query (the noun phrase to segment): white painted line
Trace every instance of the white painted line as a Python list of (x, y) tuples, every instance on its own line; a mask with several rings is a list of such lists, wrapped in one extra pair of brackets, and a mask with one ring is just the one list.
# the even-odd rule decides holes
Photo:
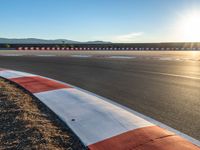
[(24, 56), (24, 54), (0, 54), (0, 56)]
[(160, 57), (159, 60), (170, 61), (170, 60), (174, 60), (174, 58), (168, 57)]
[(90, 55), (70, 55), (71, 57), (84, 58), (93, 57)]
[(57, 55), (45, 54), (37, 54), (39, 55), (35, 55), (33, 56), (46, 57), (50, 57), (55, 56)]
[(118, 59), (133, 59), (137, 57), (132, 56), (110, 56), (107, 58)]
[[(121, 108), (115, 105), (100, 98), (85, 92), (72, 88), (68, 89), (64, 89), (45, 92), (38, 93), (34, 95), (38, 98), (44, 103), (69, 125), (70, 127), (83, 142), (84, 144), (89, 145), (128, 131), (139, 128), (148, 126), (152, 126), (153, 124)], [(75, 119), (75, 121), (71, 120)]]
[(196, 80), (200, 80), (200, 78), (198, 77), (194, 77), (183, 75), (174, 74), (166, 73), (158, 72), (144, 71), (139, 71), (141, 72), (153, 74), (157, 75), (161, 75), (174, 77), (178, 77), (183, 78)]

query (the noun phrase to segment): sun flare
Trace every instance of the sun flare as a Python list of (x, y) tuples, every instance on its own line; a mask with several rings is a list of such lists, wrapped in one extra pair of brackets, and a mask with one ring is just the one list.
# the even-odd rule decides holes
[(179, 23), (179, 28), (181, 36), (181, 39), (185, 41), (192, 42), (200, 42), (200, 13), (192, 13), (184, 16), (182, 16), (182, 20), (180, 24)]

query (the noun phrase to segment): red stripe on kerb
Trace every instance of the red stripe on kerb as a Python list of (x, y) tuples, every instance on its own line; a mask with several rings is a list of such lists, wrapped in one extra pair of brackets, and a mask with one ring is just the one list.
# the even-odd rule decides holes
[(32, 76), (34, 77), (22, 77), (9, 79), (14, 82), (15, 82), (23, 87), (27, 90), (31, 92), (32, 93), (37, 93), (47, 91), (59, 89), (66, 88), (71, 88), (70, 86), (56, 82), (56, 81), (51, 80), (37, 76)]
[(155, 140), (155, 141), (147, 143), (138, 147), (132, 150), (200, 150), (200, 148), (196, 146), (191, 143), (190, 143), (184, 139), (178, 136), (170, 136), (168, 137), (160, 138)]
[(177, 136), (170, 132), (160, 128), (161, 127), (155, 126), (149, 126), (151, 127), (146, 127), (133, 130), (116, 136), (94, 144), (87, 146), (91, 150), (198, 150), (200, 149), (196, 146)]

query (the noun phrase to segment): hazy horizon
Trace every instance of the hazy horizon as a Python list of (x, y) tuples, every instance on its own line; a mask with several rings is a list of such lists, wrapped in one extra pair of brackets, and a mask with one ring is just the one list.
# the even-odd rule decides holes
[[(56, 40), (57, 41), (59, 41), (57, 42), (63, 43), (64, 40), (66, 42), (67, 40), (69, 44), (71, 40), (72, 44), (75, 43), (91, 43), (89, 42), (94, 43), (96, 42), (99, 43), (97, 42), (102, 43), (117, 43), (115, 44), (119, 43), (120, 45), (120, 43), (124, 44), (128, 43), (126, 44), (131, 44), (131, 43), (133, 44), (142, 43), (146, 44), (144, 43), (200, 43), (200, 42), (196, 41), (198, 42), (186, 41), (171, 41), (155, 42), (117, 42), (105, 41), (101, 40), (85, 41), (80, 41), (68, 39), (54, 39), (48, 38), (50, 39), (46, 38), (48, 39), (42, 38), (33, 38), (35, 37), (31, 38), (8, 38), (0, 37), (0, 44), (3, 44), (8, 43), (9, 45), (9, 42), (1, 42), (1, 39), (10, 40), (20, 40), (18, 41), (27, 40), (34, 40), (49, 41), (53, 41), (54, 44)], [(12, 41), (11, 45), (13, 43)]]

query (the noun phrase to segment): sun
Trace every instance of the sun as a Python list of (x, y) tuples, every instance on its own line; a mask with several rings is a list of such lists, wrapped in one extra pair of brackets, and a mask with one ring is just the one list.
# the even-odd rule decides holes
[(192, 42), (200, 42), (200, 13), (196, 13), (198, 12), (194, 13), (188, 14), (184, 16), (183, 16), (178, 28), (179, 28), (180, 32), (180, 36), (181, 36), (180, 38), (185, 41)]

